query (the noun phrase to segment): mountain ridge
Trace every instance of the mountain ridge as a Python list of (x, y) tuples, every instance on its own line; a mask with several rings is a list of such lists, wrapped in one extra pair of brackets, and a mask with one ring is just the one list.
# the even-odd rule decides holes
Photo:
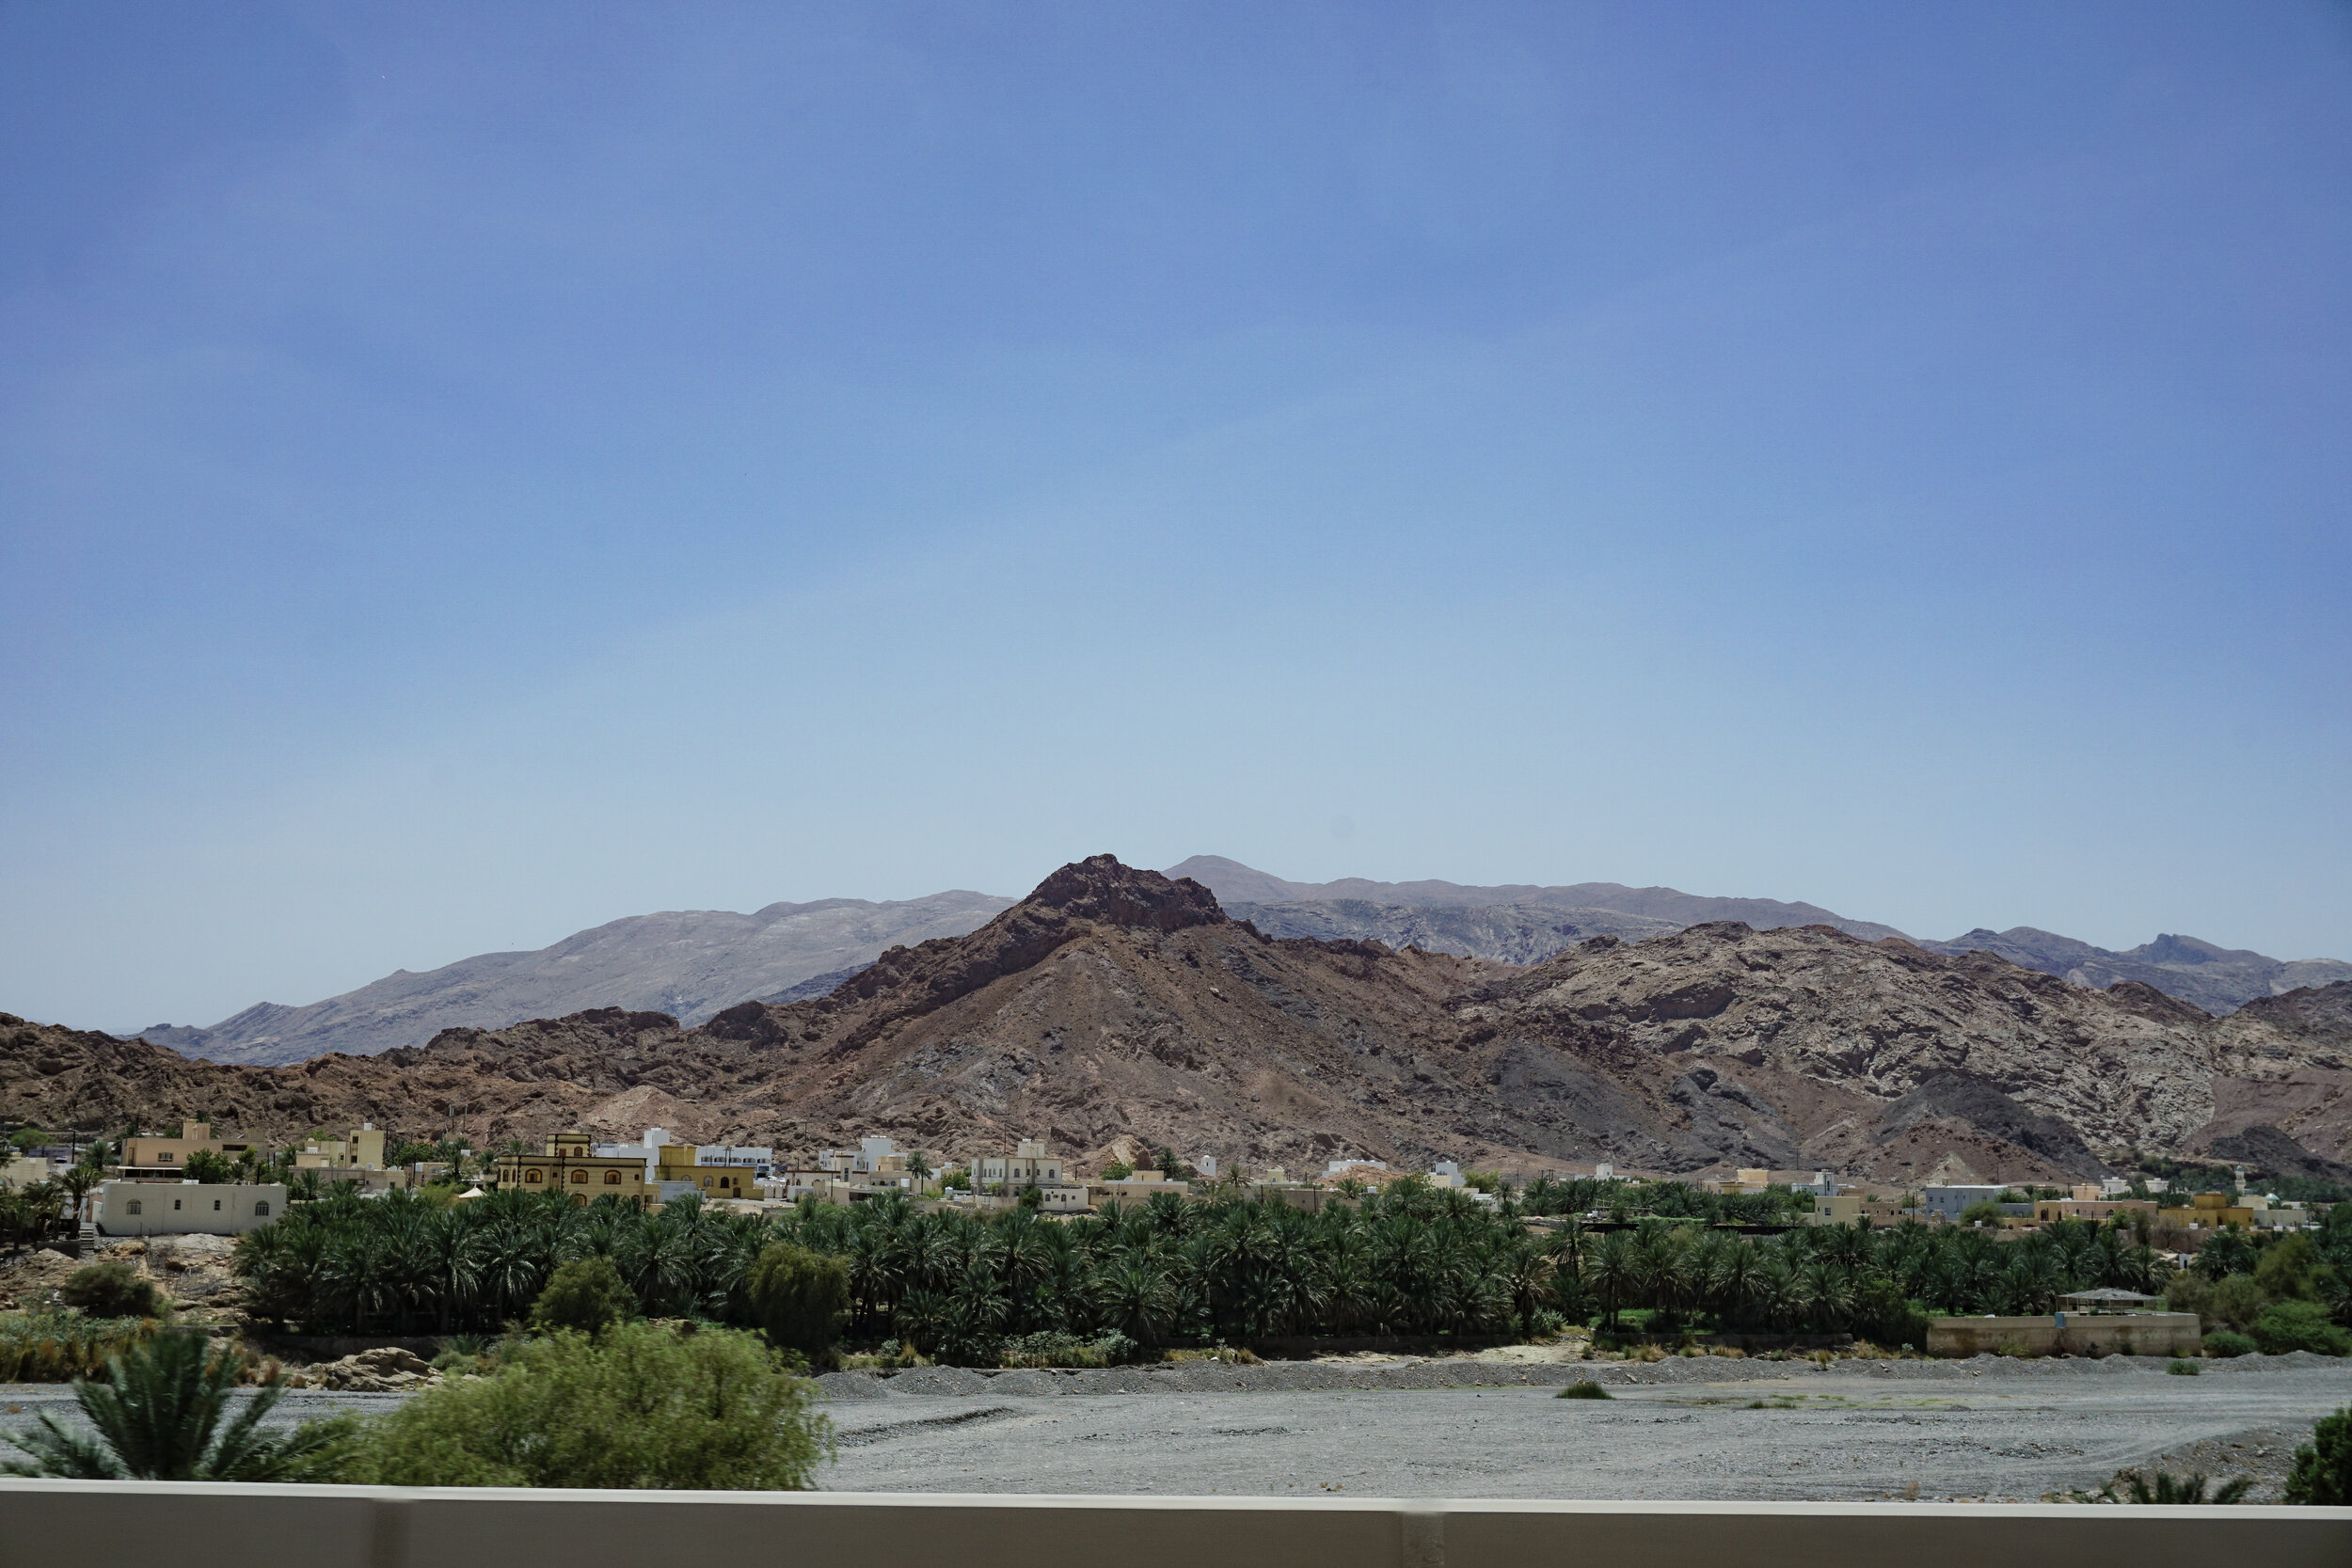
[(2095, 1173), (2104, 1149), (2190, 1149), (2203, 1137), (2249, 1138), (2298, 1159), (2343, 1162), (2351, 1134), (2329, 1085), (2352, 1075), (2352, 984), (2299, 992), (2220, 1020), (2134, 981), (2092, 991), (1984, 952), (1942, 955), (1896, 937), (1868, 942), (1832, 927), (1707, 923), (1632, 942), (1599, 935), (1526, 968), (1366, 941), (1277, 937), (1226, 912), (1205, 886), (1097, 857), (1064, 867), (975, 932), (893, 947), (821, 997), (729, 1006), (691, 1029), (664, 1014), (609, 1007), (493, 1029), (451, 1028), (422, 1046), (269, 1068), (193, 1063), (148, 1042), (0, 1023), (0, 1115), (85, 1125), (199, 1114), (276, 1136), (365, 1117), (411, 1132), (461, 1132), (482, 1143), (579, 1126), (619, 1134), (654, 1104), (681, 1135), (807, 1149), (874, 1132), (958, 1155), (1038, 1135), (1085, 1161), (1146, 1143), (1296, 1167), (1356, 1155), (1417, 1164), (1440, 1157), (1523, 1167), (1581, 1160), (1681, 1172), (1730, 1164), (1820, 1165), (1883, 1180), (2053, 1180)]

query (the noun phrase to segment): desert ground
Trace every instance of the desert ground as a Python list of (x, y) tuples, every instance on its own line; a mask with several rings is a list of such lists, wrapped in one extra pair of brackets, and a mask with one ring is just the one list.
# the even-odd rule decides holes
[[(1452, 1360), (995, 1374), (927, 1368), (887, 1378), (834, 1373), (824, 1380), (839, 1450), (819, 1484), (846, 1491), (1306, 1495), (1335, 1490), (1362, 1496), (1654, 1499), (2035, 1499), (2099, 1486), (2125, 1467), (2143, 1465), (2256, 1478), (2253, 1501), (2274, 1497), (2294, 1448), (2320, 1417), (2352, 1403), (2352, 1363), (2296, 1354), (2203, 1362), (2199, 1377), (2168, 1376), (2160, 1360), (1783, 1363), (1708, 1359), (1559, 1366)], [(44, 1410), (73, 1418), (71, 1391), (53, 1386), (0, 1387), (0, 1428), (21, 1428)], [(284, 1419), (341, 1409), (386, 1409), (406, 1396), (301, 1391), (285, 1397)], [(1611, 1400), (1560, 1400), (1558, 1386), (1586, 1377), (1604, 1383)]]

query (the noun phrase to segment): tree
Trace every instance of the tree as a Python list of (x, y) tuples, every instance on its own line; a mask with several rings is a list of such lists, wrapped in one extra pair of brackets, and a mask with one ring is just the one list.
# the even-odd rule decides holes
[(2296, 1448), (2293, 1468), (2284, 1486), (2283, 1500), (2290, 1504), (2334, 1506), (2352, 1505), (2352, 1407), (2347, 1407), (2318, 1421), (2312, 1443)]
[(491, 1375), (436, 1386), (366, 1429), (352, 1479), (382, 1485), (719, 1489), (806, 1489), (830, 1448), (830, 1422), (814, 1407), (815, 1385), (792, 1372), (752, 1334), (707, 1327), (690, 1335), (637, 1321), (616, 1325), (596, 1339), (566, 1331), (502, 1349)]
[(18, 1152), (28, 1153), (33, 1148), (50, 1146), (55, 1140), (51, 1134), (35, 1127), (25, 1127), (20, 1129), (10, 1136), (9, 1143)]
[(920, 1188), (933, 1170), (932, 1164), (924, 1152), (917, 1150), (909, 1153), (906, 1160), (906, 1168)]
[(75, 1271), (58, 1291), (63, 1303), (96, 1317), (160, 1317), (166, 1307), (155, 1283), (121, 1262), (108, 1262), (85, 1266)]
[(850, 1302), (850, 1268), (845, 1259), (777, 1243), (763, 1248), (752, 1267), (745, 1292), (758, 1323), (772, 1346), (799, 1352), (814, 1364), (830, 1350), (849, 1316)]
[(571, 1260), (560, 1265), (551, 1275), (532, 1308), (532, 1325), (544, 1330), (565, 1329), (594, 1335), (635, 1315), (639, 1300), (611, 1259), (599, 1256)]
[(206, 1183), (230, 1183), (235, 1180), (235, 1170), (225, 1157), (216, 1151), (199, 1148), (190, 1153), (182, 1172), (186, 1179)]
[(1133, 1175), (1133, 1166), (1122, 1162), (1114, 1161), (1103, 1166), (1102, 1179), (1106, 1181), (1118, 1181), (1126, 1180)]
[(31, 1433), (7, 1439), (31, 1459), (0, 1466), (7, 1474), (71, 1479), (262, 1481), (321, 1481), (341, 1480), (357, 1423), (349, 1417), (306, 1422), (290, 1433), (263, 1434), (260, 1425), (283, 1395), (274, 1376), (230, 1417), (230, 1402), (243, 1367), (235, 1353), (212, 1354), (210, 1338), (200, 1334), (164, 1333), (128, 1355), (109, 1359), (109, 1385), (77, 1380), (73, 1393), (96, 1437), (69, 1432), (44, 1413)]

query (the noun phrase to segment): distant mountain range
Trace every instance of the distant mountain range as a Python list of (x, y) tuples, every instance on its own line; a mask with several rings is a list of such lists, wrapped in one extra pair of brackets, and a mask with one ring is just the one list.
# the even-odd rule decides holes
[[(445, 1028), (489, 1029), (599, 1007), (669, 1014), (690, 1028), (746, 1000), (783, 1005), (824, 995), (894, 947), (968, 934), (1014, 904), (1009, 898), (961, 890), (897, 903), (839, 899), (772, 904), (755, 912), (672, 911), (615, 920), (538, 951), (485, 954), (424, 973), (397, 972), (358, 990), (303, 1006), (262, 1003), (208, 1028), (160, 1023), (140, 1036), (194, 1058), (228, 1063), (283, 1065), (335, 1052), (362, 1055), (425, 1043)], [(1868, 942), (1896, 937), (1944, 956), (1980, 950), (2095, 990), (2134, 979), (2219, 1016), (2259, 998), (2352, 978), (2352, 964), (2319, 958), (2290, 962), (2171, 935), (2120, 954), (2028, 927), (1974, 932), (1949, 942), (1917, 941), (1885, 925), (1851, 919), (1810, 903), (1689, 895), (1671, 888), (1612, 884), (1467, 886), (1440, 880), (1294, 882), (1218, 856), (1195, 856), (1165, 873), (1207, 886), (1227, 911), (1271, 936), (1362, 941), (1519, 965), (1535, 964), (1595, 936), (1636, 942), (1709, 923), (1739, 922), (1759, 931), (1823, 925)]]
[[(1517, 1169), (1599, 1160), (1653, 1170), (1826, 1167), (1907, 1186), (1932, 1180), (2053, 1181), (2094, 1177), (2125, 1150), (2203, 1152), (2336, 1180), (2351, 1177), (2352, 983), (2260, 999), (2222, 1020), (2133, 980), (2091, 990), (1980, 951), (1947, 957), (1898, 937), (1868, 941), (1817, 924), (1758, 931), (1741, 921), (1706, 921), (1635, 942), (1597, 935), (1529, 967), (1349, 939), (1276, 938), (1229, 916), (1207, 887), (1097, 857), (1066, 866), (972, 933), (895, 948), (824, 995), (778, 1006), (749, 1000), (686, 1028), (666, 1013), (605, 1006), (490, 1030), (453, 1027), (425, 1046), (272, 1068), (196, 1063), (157, 1046), (0, 1017), (0, 1117), (44, 1126), (106, 1128), (199, 1114), (272, 1141), (367, 1117), (409, 1137), (456, 1132), (485, 1145), (568, 1127), (624, 1133), (655, 1122), (691, 1137), (805, 1150), (873, 1132), (956, 1158), (1036, 1136), (1087, 1166), (1162, 1146), (1305, 1169), (1356, 1156), (1422, 1166), (1439, 1157)], [(1582, 888), (1563, 908), (1597, 908)]]
[(744, 1000), (794, 1001), (814, 979), (826, 990), (893, 946), (970, 932), (1013, 903), (1012, 899), (953, 890), (914, 900), (881, 903), (850, 899), (772, 904), (748, 915), (730, 911), (669, 911), (622, 919), (583, 931), (542, 950), (483, 954), (425, 973), (397, 972), (358, 990), (301, 1007), (262, 1003), (207, 1028), (165, 1024), (140, 1031), (140, 1037), (187, 1056), (224, 1063), (283, 1065), (335, 1052), (365, 1056), (401, 1046), (421, 1045), (447, 1027), (490, 1028), (600, 1006), (666, 1013), (691, 1026)]

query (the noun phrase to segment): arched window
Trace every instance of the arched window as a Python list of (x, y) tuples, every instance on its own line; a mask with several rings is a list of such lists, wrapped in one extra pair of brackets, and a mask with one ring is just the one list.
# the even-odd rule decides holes
[(140, 1215), (143, 1212), (143, 1206), (141, 1201), (136, 1199), (127, 1201), (126, 1210), (126, 1215)]
[(616, 1170), (607, 1171), (605, 1178), (605, 1184), (617, 1186), (621, 1184), (622, 1180), (621, 1173)]
[(534, 1168), (528, 1171), (526, 1180), (530, 1183), (538, 1183), (543, 1180), (541, 1171)]
[(702, 1179), (701, 1185), (707, 1189), (712, 1186), (712, 1179), (707, 1176)]
[(256, 1217), (268, 1217), (270, 1213), (270, 1206), (268, 1200), (259, 1200), (254, 1207), (254, 1213)]
[(584, 1170), (576, 1170), (571, 1173), (571, 1181), (575, 1184), (586, 1184), (588, 1178), (588, 1173)]

